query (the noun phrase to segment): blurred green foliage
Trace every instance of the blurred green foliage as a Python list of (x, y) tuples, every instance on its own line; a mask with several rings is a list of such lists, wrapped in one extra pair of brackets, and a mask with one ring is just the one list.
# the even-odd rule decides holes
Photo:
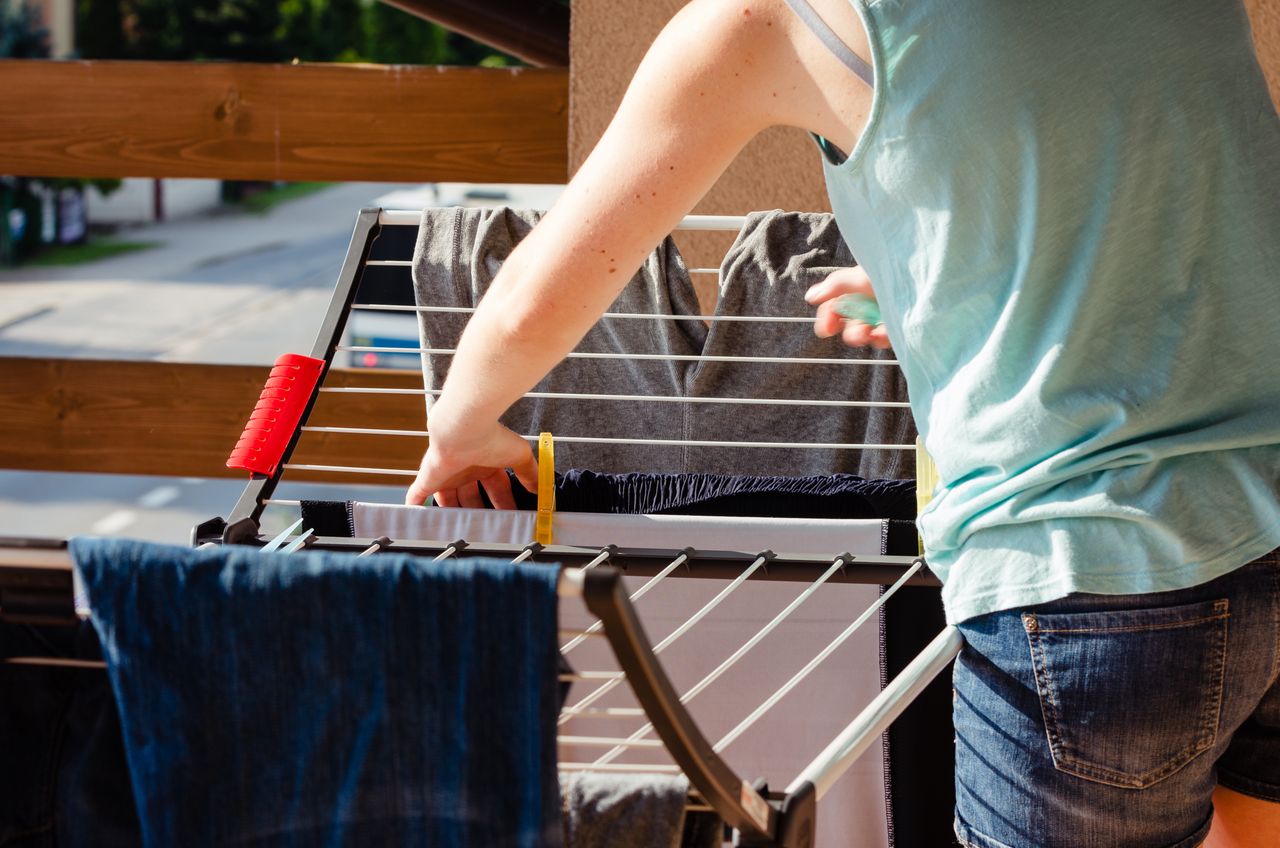
[(375, 0), (77, 0), (78, 53), (85, 59), (188, 60), (367, 62), (390, 64), (517, 65), (520, 61)]

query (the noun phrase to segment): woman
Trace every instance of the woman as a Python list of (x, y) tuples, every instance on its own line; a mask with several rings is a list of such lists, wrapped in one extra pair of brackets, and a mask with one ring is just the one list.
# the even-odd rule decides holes
[[(919, 522), (931, 567), (943, 580), (948, 619), (960, 626), (968, 643), (956, 666), (957, 836), (971, 846), (1197, 846), (1220, 845), (1280, 845), (1280, 566), (1272, 553), (1280, 544), (1280, 375), (1271, 352), (1280, 306), (1280, 127), (1253, 54), (1246, 16), (1236, 0), (1053, 4), (932, 0), (694, 0), (675, 17), (651, 47), (610, 127), (549, 215), (512, 254), (468, 327), (430, 422), (431, 444), (406, 501), (475, 506), (482, 485), (498, 506), (512, 506), (504, 467), (532, 490), (536, 474), (528, 444), (496, 422), (505, 409), (572, 349), (656, 243), (689, 211), (749, 139), (771, 125), (799, 126), (817, 136), (839, 225), (862, 269), (838, 273), (810, 292), (818, 332), (855, 344), (891, 342), (906, 374), (918, 427), (939, 467), (943, 484)], [(846, 321), (833, 312), (833, 297), (872, 290), (883, 308), (883, 329)]]

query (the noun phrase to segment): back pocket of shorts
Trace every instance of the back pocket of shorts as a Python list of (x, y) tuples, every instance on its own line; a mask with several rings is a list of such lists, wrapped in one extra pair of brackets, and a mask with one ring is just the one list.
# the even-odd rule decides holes
[(1227, 599), (1186, 605), (1133, 611), (1052, 614), (1024, 613), (1023, 622), (1029, 640), (1043, 716), (1055, 765), (1060, 771), (1099, 782), (1127, 788), (1145, 788), (1175, 773), (1215, 742), (1223, 691), (1228, 615)]

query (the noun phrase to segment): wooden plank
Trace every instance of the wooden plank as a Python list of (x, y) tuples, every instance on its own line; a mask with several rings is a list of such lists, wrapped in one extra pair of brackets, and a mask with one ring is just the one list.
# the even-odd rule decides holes
[[(225, 468), (224, 462), (242, 431), (268, 373), (267, 367), (124, 361), (0, 358), (0, 468), (49, 471), (208, 477), (246, 477), (246, 473)], [(414, 469), (419, 463), (426, 439), (353, 435), (306, 434), (293, 460), (301, 463)], [(425, 407), (421, 396), (323, 393), (313, 413), (312, 423), (345, 426), (370, 426), (392, 429), (425, 429)], [(324, 385), (422, 388), (420, 373), (333, 369)], [(407, 487), (408, 479), (299, 472), (287, 475), (288, 480), (351, 483), (383, 483)]]
[(565, 68), (506, 69), (325, 64), (275, 65), (226, 63), (0, 60), (0, 172), (30, 176), (109, 177), (137, 176), (312, 181), (452, 181), (558, 183), (567, 180), (568, 74)]

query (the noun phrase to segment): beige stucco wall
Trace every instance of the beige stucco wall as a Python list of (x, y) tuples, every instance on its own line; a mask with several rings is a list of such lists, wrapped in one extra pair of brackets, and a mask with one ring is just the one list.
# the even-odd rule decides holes
[[(581, 164), (604, 130), (647, 46), (685, 0), (572, 0), (569, 144), (571, 174)], [(694, 211), (710, 214), (741, 214), (749, 211), (776, 208), (817, 211), (828, 210), (817, 151), (801, 131), (777, 129), (764, 134), (750, 144)], [(1245, 0), (1254, 24), (1255, 35), (1274, 98), (1280, 104), (1280, 0)], [(682, 250), (694, 265), (716, 265), (728, 244), (727, 236), (685, 236), (679, 239)], [(714, 295), (705, 291), (704, 302)]]

